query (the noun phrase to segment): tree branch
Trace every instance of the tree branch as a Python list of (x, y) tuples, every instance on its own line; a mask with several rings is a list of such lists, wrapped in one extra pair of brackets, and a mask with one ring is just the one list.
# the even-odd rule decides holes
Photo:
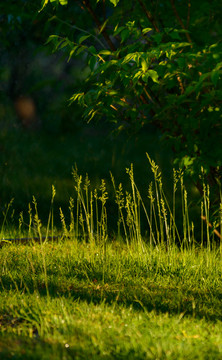
[[(89, 2), (89, 0), (82, 0), (82, 2), (85, 7), (90, 14), (94, 20), (99, 30), (99, 32), (102, 26), (99, 19), (98, 18), (96, 14), (92, 8)], [(112, 51), (115, 51), (116, 49), (113, 43), (110, 38), (105, 29), (103, 29), (101, 33), (103, 33), (102, 34), (109, 46)]]
[(157, 32), (159, 33), (160, 31), (156, 23), (156, 22), (151, 13), (146, 7), (142, 0), (138, 0), (139, 3), (146, 15), (148, 19), (151, 23), (156, 31)]
[[(186, 28), (183, 22), (178, 13), (175, 5), (174, 0), (170, 0), (171, 6), (175, 15), (176, 18), (183, 29), (186, 30)], [(191, 43), (192, 43), (192, 41), (190, 37), (189, 33), (186, 32), (185, 34), (188, 42)]]
[(187, 19), (187, 23), (186, 28), (188, 29), (190, 21), (190, 16), (191, 4), (191, 0), (188, 0), (188, 4)]
[(50, 19), (50, 21), (54, 20), (54, 19), (65, 25), (69, 27), (77, 30), (83, 33), (89, 34), (90, 35), (100, 44), (103, 49), (105, 45), (102, 43), (100, 39), (91, 33), (74, 25), (67, 22), (61, 19), (56, 16), (52, 16)]

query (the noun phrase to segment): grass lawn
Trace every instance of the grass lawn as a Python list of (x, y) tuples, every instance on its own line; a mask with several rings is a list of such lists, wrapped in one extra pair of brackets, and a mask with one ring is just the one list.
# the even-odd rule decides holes
[[(43, 203), (47, 202), (48, 216), (42, 218), (36, 198), (30, 199), (28, 211), (19, 208), (19, 217), (15, 218), (12, 206), (4, 208), (0, 234), (0, 359), (146, 359), (222, 359), (222, 244), (220, 240), (222, 227), (213, 228), (210, 222), (210, 191), (205, 191), (203, 198), (199, 204), (197, 221), (194, 221), (189, 211), (190, 197), (184, 185), (183, 171), (174, 171), (174, 180), (171, 184), (172, 199), (169, 203), (163, 190), (162, 175), (157, 165), (148, 157), (154, 180), (148, 185), (145, 176), (140, 179), (146, 183), (141, 194), (134, 180), (134, 168), (128, 164), (127, 175), (129, 182), (126, 188), (111, 176), (109, 183), (95, 178), (90, 181), (88, 175), (83, 177), (73, 168), (73, 180), (62, 182), (64, 171), (70, 172), (71, 157), (67, 157), (67, 166), (64, 166), (63, 157), (48, 162), (45, 154), (58, 143), (49, 144), (42, 138), (37, 143), (25, 136), (27, 148), (14, 145), (14, 157), (5, 164), (7, 170), (3, 179), (2, 189), (25, 190), (21, 198), (22, 205), (27, 193), (31, 197), (33, 184), (29, 186), (29, 179), (36, 180), (36, 186), (43, 195)], [(13, 174), (20, 169), (21, 158), (27, 163), (21, 169), (21, 177), (16, 178)], [(68, 144), (64, 141), (63, 155), (69, 152)], [(14, 240), (24, 236), (30, 238), (26, 241)], [(38, 172), (37, 161), (41, 157), (41, 165)], [(32, 158), (28, 154), (27, 149), (32, 150)], [(49, 189), (47, 195), (45, 191), (46, 182)], [(44, 179), (44, 170), (49, 174)], [(24, 150), (20, 155), (16, 149)], [(77, 146), (73, 154), (78, 154)], [(178, 194), (180, 198), (178, 212)], [(18, 168), (14, 165), (18, 160)]]
[(167, 251), (161, 247), (153, 247), (136, 244), (128, 246), (121, 241), (109, 242), (102, 246), (93, 242), (84, 243), (71, 239), (62, 241), (23, 245), (19, 244), (4, 245), (0, 250), (1, 291), (0, 296), (0, 359), (222, 359), (222, 258), (219, 250), (210, 251), (203, 248), (195, 248), (188, 250), (180, 250), (173, 246)]

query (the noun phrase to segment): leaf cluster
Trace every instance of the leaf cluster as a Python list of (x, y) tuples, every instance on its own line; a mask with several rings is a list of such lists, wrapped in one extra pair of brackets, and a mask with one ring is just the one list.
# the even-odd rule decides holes
[[(209, 181), (214, 182), (220, 178), (222, 152), (219, 140), (222, 134), (221, 121), (221, 107), (222, 93), (221, 89), (222, 53), (220, 19), (220, 7), (217, 1), (208, 2), (192, 1), (184, 2), (173, 0), (146, 3), (141, 0), (132, 3), (124, 0), (97, 1), (81, 0), (74, 5), (67, 1), (59, 1), (61, 5), (66, 5), (61, 13), (64, 19), (59, 18), (58, 7), (54, 8), (54, 18), (61, 27), (59, 33), (50, 37), (47, 41), (54, 44), (54, 50), (61, 49), (68, 52), (68, 61), (73, 56), (80, 56), (88, 70), (88, 77), (80, 90), (71, 97), (71, 101), (77, 101), (83, 108), (83, 115), (89, 122), (94, 118), (106, 119), (114, 123), (118, 131), (130, 128), (135, 130), (146, 129), (149, 123), (160, 129), (163, 135), (171, 144), (175, 152), (175, 162), (180, 166), (186, 168), (196, 179), (202, 165), (209, 177)], [(49, 1), (43, 1), (43, 9), (47, 10)]]

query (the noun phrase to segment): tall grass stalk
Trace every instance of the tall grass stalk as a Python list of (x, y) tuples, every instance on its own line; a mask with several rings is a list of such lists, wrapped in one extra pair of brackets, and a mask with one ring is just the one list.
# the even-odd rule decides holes
[(206, 185), (204, 179), (204, 172), (203, 168), (201, 168), (201, 172), (200, 179), (202, 180), (203, 196), (203, 220), (205, 220), (206, 224), (207, 243), (207, 246), (210, 251), (210, 232), (209, 227), (210, 229), (210, 223), (209, 219), (210, 215), (209, 210), (210, 212), (210, 192), (209, 185)]
[(28, 237), (32, 237), (33, 236), (32, 233), (33, 217), (32, 214), (32, 207), (30, 203), (29, 202), (28, 207), (29, 222), (28, 225)]
[[(174, 222), (175, 224), (176, 218), (176, 195), (177, 189), (178, 177), (177, 172), (174, 168), (173, 171), (173, 209), (172, 214)], [(173, 230), (172, 234), (173, 238), (173, 243), (175, 243), (176, 238), (175, 227), (173, 224)]]
[[(117, 187), (112, 173), (111, 178), (115, 195), (115, 201), (117, 205), (117, 238), (124, 240), (130, 252), (131, 243), (138, 247), (139, 252), (148, 251), (145, 245), (149, 244), (150, 248), (155, 247), (158, 251), (162, 249), (171, 251), (178, 245), (183, 249), (192, 249), (198, 241), (202, 249), (206, 243), (208, 250), (211, 250), (216, 224), (210, 224), (210, 188), (205, 185), (202, 172), (201, 177), (203, 181), (203, 198), (200, 204), (200, 240), (195, 238), (195, 227), (189, 213), (188, 194), (184, 184), (184, 175), (182, 170), (173, 170), (173, 180), (172, 209), (164, 191), (161, 171), (154, 161), (147, 155), (153, 176), (153, 181), (147, 185), (147, 197), (143, 198), (136, 184), (134, 177), (133, 165), (126, 170), (130, 184), (130, 190), (125, 191), (121, 182)], [(72, 239), (76, 244), (80, 238), (89, 243), (91, 247), (99, 245), (100, 251), (105, 259), (106, 255), (107, 243), (109, 238), (108, 227), (109, 213), (107, 209), (107, 201), (109, 197), (106, 182), (102, 179), (98, 188), (93, 188), (87, 173), (85, 178), (77, 173), (77, 167), (73, 170), (74, 188), (74, 194), (69, 201), (69, 210), (70, 214), (68, 223), (63, 212), (60, 207), (60, 218), (62, 226), (62, 237)], [(52, 196), (49, 216), (45, 234), (39, 217), (36, 198), (33, 196), (33, 210), (30, 204), (28, 209), (29, 219), (27, 226), (29, 238), (37, 235), (42, 247), (42, 253), (44, 258), (44, 243), (48, 240), (50, 231), (53, 239), (54, 229), (54, 200), (56, 193), (55, 187), (52, 185)], [(7, 222), (7, 216), (11, 202), (4, 213), (0, 238), (4, 238), (5, 226)], [(20, 216), (18, 232), (21, 238), (25, 223), (21, 212)], [(222, 234), (222, 200), (219, 210), (219, 226)], [(43, 265), (45, 277), (47, 277), (47, 269), (43, 258)], [(179, 230), (176, 222), (182, 220), (182, 225)], [(178, 209), (178, 201), (181, 205), (179, 213)], [(180, 191), (178, 191), (178, 183), (180, 183)], [(209, 227), (213, 226), (211, 231)]]
[[(84, 237), (88, 237), (91, 242), (94, 240), (93, 233), (93, 200), (92, 193), (89, 200), (89, 193), (90, 181), (87, 173), (85, 179), (83, 186), (84, 194), (81, 187), (82, 181), (82, 176), (78, 174), (77, 169), (73, 169), (73, 175), (75, 182), (76, 183), (75, 188), (77, 195), (77, 202), (76, 209), (77, 207), (76, 222), (76, 232), (75, 236), (78, 238), (80, 236), (78, 223), (80, 224), (82, 229), (82, 235), (81, 233), (82, 236), (84, 231)], [(86, 222), (86, 227), (87, 231), (85, 231), (85, 224)]]
[(8, 215), (9, 211), (13, 204), (14, 199), (10, 199), (12, 200), (7, 204), (6, 210), (3, 211), (3, 220), (1, 228), (1, 234), (0, 232), (1, 239), (4, 239), (5, 235), (5, 228), (7, 224), (8, 219)]
[(121, 223), (123, 226), (124, 233), (125, 239), (128, 247), (129, 249), (129, 240), (124, 217), (123, 212), (125, 201), (123, 192), (123, 188), (121, 183), (119, 184), (118, 189), (116, 189), (115, 180), (111, 172), (110, 171), (111, 180), (113, 185), (115, 196), (116, 197), (115, 201), (118, 207), (118, 213), (117, 230), (118, 238), (122, 237), (121, 236)]
[(222, 240), (221, 242), (222, 234), (222, 200), (221, 198), (219, 212), (220, 226), (220, 237), (221, 235), (220, 242), (220, 252), (222, 255)]
[(132, 219), (130, 220), (132, 224), (132, 228), (134, 233), (133, 235), (133, 239), (143, 248), (141, 232), (140, 215), (140, 209), (141, 197), (139, 192), (135, 184), (134, 177), (133, 169), (133, 165), (131, 163), (131, 167), (130, 169), (126, 169), (127, 174), (128, 173), (130, 180), (132, 192), (132, 199), (128, 196), (129, 202), (128, 208), (132, 211), (129, 212), (129, 216), (132, 216)]
[(46, 261), (46, 257), (44, 249), (44, 245), (42, 235), (41, 229), (42, 227), (42, 223), (39, 217), (38, 212), (37, 202), (35, 197), (33, 195), (33, 202), (35, 211), (34, 218), (34, 225), (36, 230), (39, 237), (41, 248), (41, 252), (43, 268), (44, 279), (46, 288), (47, 296), (49, 296), (48, 281), (47, 272)]
[(159, 170), (159, 166), (155, 164), (154, 160), (151, 160), (151, 159), (147, 152), (146, 154), (148, 159), (151, 167), (151, 171), (153, 172), (154, 178), (155, 188), (156, 202), (158, 211), (159, 225), (159, 230), (157, 227), (157, 241), (160, 245), (160, 242), (163, 246), (164, 242), (164, 230), (163, 218), (161, 212), (161, 204), (162, 186), (162, 182), (161, 173)]

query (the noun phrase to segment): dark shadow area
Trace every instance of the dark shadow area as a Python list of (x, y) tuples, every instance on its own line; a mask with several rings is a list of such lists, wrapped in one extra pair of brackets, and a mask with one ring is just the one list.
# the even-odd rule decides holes
[[(46, 342), (38, 338), (38, 337), (30, 339), (26, 337), (18, 336), (2, 336), (0, 339), (0, 356), (2, 360), (9, 360), (13, 359), (20, 360), (41, 360), (45, 359), (51, 360), (56, 359), (54, 360), (59, 360), (65, 357), (66, 355), (66, 359), (72, 359), (72, 356), (70, 356), (66, 348), (61, 345), (54, 345)], [(72, 353), (78, 355), (78, 349)]]
[[(108, 304), (116, 303), (120, 305), (131, 306), (135, 309), (144, 311), (145, 310), (150, 311), (155, 310), (157, 314), (164, 313), (168, 313), (172, 315), (184, 313), (184, 316), (192, 316), (199, 319), (205, 318), (206, 320), (215, 322), (222, 319), (222, 310), (221, 305), (222, 297), (222, 293), (221, 289), (216, 290), (205, 290), (188, 289), (185, 287), (166, 286), (156, 285), (152, 282), (144, 278), (143, 283), (139, 285), (131, 280), (116, 284), (108, 283), (109, 279), (102, 281), (104, 274), (99, 271), (91, 274), (87, 274), (88, 282), (84, 281), (78, 280), (78, 276), (64, 282), (64, 278), (59, 280), (56, 277), (48, 282), (48, 290), (51, 297), (57, 297), (64, 296), (71, 297), (75, 300), (86, 301), (90, 303), (98, 304), (104, 302)], [(22, 282), (19, 277), (14, 279), (14, 285), (11, 281), (11, 276), (3, 275), (1, 279), (1, 289), (10, 290), (15, 289), (15, 284), (19, 290), (26, 292), (28, 287), (30, 294), (37, 290), (41, 296), (47, 296), (46, 285), (44, 281), (37, 281), (37, 289), (33, 284), (32, 280), (28, 277), (23, 277)], [(26, 288), (21, 284), (26, 284)]]
[[(66, 348), (65, 345), (52, 344), (39, 340), (34, 340), (32, 339), (28, 340), (22, 337), (7, 337), (0, 339), (0, 355), (2, 360), (9, 360), (13, 359), (18, 360), (56, 360), (65, 359), (70, 360), (74, 359), (109, 360), (141, 360), (148, 359), (146, 354), (142, 349), (126, 347), (122, 344), (118, 346), (110, 345), (109, 354), (104, 354), (89, 338), (89, 347), (85, 349), (80, 344)], [(209, 348), (203, 350), (203, 355), (205, 359), (221, 359), (221, 354), (219, 350), (216, 346), (211, 345)], [(177, 352), (172, 352), (171, 357), (172, 360), (176, 360), (180, 354)], [(151, 355), (150, 353), (149, 359), (156, 359), (156, 354)], [(164, 359), (166, 355), (164, 351), (163, 352)]]
[(56, 195), (54, 201), (54, 218), (56, 226), (60, 226), (59, 208), (61, 207), (65, 216), (69, 217), (69, 203), (70, 197), (76, 199), (76, 192), (74, 188), (74, 181), (72, 175), (72, 168), (76, 165), (79, 173), (84, 178), (87, 172), (91, 183), (89, 191), (99, 188), (101, 179), (105, 179), (109, 198), (107, 202), (108, 222), (110, 229), (115, 231), (116, 227), (118, 212), (110, 176), (110, 170), (115, 178), (117, 187), (121, 181), (125, 190), (130, 191), (131, 187), (129, 177), (126, 173), (126, 168), (130, 168), (132, 163), (134, 167), (135, 180), (145, 203), (149, 202), (147, 196), (149, 184), (154, 178), (145, 152), (158, 162), (163, 173), (163, 180), (165, 189), (170, 201), (172, 197), (172, 168), (170, 164), (172, 157), (172, 152), (167, 148), (163, 146), (160, 137), (157, 142), (158, 135), (148, 132), (129, 137), (127, 134), (113, 135), (106, 126), (85, 125), (77, 131), (67, 134), (48, 134), (44, 132), (31, 134), (18, 130), (7, 132), (0, 135), (1, 143), (0, 160), (1, 158), (0, 172), (2, 180), (0, 188), (1, 196), (1, 219), (10, 201), (14, 200), (8, 215), (8, 221), (11, 226), (17, 227), (19, 214), (23, 212), (24, 219), (28, 222), (28, 203), (32, 204), (34, 195), (37, 201), (39, 216), (43, 224), (47, 224), (50, 208), (52, 193), (52, 185), (56, 186)]

